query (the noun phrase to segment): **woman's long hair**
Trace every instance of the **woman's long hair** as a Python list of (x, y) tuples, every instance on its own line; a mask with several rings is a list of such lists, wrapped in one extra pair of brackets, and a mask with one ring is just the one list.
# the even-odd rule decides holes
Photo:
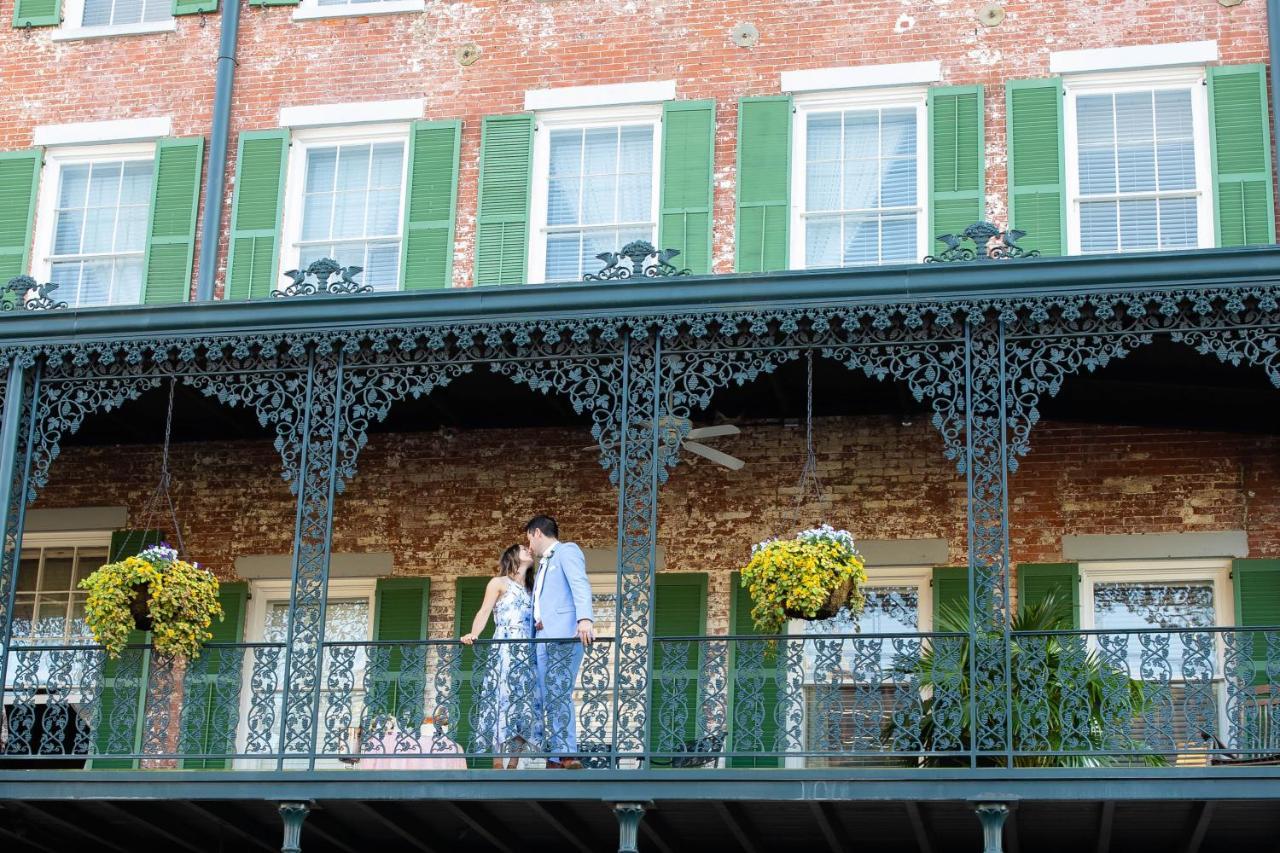
[[(519, 571), (520, 555), (521, 544), (514, 544), (507, 548), (500, 557), (500, 575), (515, 578)], [(535, 566), (530, 566), (525, 575), (524, 581), (527, 591), (532, 592), (534, 588), (534, 582)]]

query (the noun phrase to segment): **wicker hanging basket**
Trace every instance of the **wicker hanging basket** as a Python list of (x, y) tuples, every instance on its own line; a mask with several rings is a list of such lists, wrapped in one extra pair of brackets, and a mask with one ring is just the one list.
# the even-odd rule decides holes
[(789, 609), (784, 609), (785, 615), (790, 619), (798, 619), (808, 621), (820, 621), (833, 618), (849, 603), (854, 585), (850, 582), (845, 582), (832, 589), (825, 604), (821, 607), (811, 616), (799, 610)]

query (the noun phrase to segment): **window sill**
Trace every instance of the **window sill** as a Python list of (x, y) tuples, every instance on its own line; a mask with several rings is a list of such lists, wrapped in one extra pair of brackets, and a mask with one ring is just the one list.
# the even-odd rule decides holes
[(172, 18), (166, 21), (142, 22), (131, 24), (86, 27), (60, 28), (51, 34), (52, 41), (62, 41), (83, 40), (119, 36), (163, 33), (176, 31), (176, 21)]
[(316, 6), (300, 5), (293, 14), (292, 19), (296, 21), (332, 18), (367, 16), (390, 14), (423, 12), (425, 8), (425, 0), (382, 0), (382, 2), (356, 3), (344, 6)]

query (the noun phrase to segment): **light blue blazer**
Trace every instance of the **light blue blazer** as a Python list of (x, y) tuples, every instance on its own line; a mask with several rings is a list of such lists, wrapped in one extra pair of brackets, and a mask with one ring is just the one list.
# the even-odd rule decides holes
[(544, 628), (535, 634), (542, 638), (570, 638), (575, 636), (577, 622), (582, 619), (594, 620), (592, 605), (592, 594), (586, 571), (585, 558), (579, 546), (573, 543), (560, 542), (554, 548), (542, 577), (535, 578), (535, 594), (538, 598), (538, 608)]

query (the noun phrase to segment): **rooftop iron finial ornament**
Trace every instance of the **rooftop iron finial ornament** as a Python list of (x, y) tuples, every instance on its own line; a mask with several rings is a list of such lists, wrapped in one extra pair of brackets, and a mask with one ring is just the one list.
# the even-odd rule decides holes
[[(20, 275), (10, 280), (5, 287), (5, 292), (14, 293), (14, 300), (3, 302), (2, 309), (6, 311), (24, 310), (32, 311), (68, 309), (68, 303), (54, 299), (50, 294), (60, 286), (56, 283), (49, 282), (42, 285), (30, 276)], [(34, 296), (28, 299), (28, 294), (33, 292)]]
[[(322, 258), (313, 262), (304, 270), (290, 270), (283, 274), (293, 280), (291, 285), (271, 292), (274, 297), (286, 297), (316, 295), (364, 294), (374, 292), (374, 287), (355, 281), (354, 277), (363, 271), (362, 266), (343, 266), (333, 259)], [(334, 274), (339, 277), (337, 281), (333, 281)]]
[[(657, 250), (650, 242), (639, 240), (627, 244), (620, 252), (604, 252), (595, 256), (606, 265), (597, 273), (583, 275), (583, 281), (599, 281), (628, 279), (634, 277), (670, 277), (691, 275), (691, 270), (678, 268), (670, 262), (681, 253), (678, 249)], [(626, 261), (630, 261), (630, 268), (622, 264)]]
[[(950, 234), (939, 235), (936, 239), (945, 245), (946, 249), (936, 255), (929, 255), (924, 259), (925, 263), (1039, 257), (1039, 250), (1027, 250), (1017, 245), (1017, 241), (1026, 235), (1025, 231), (1017, 229), (1001, 230), (991, 222), (983, 221), (966, 227), (960, 235)], [(997, 237), (1000, 241), (994, 246), (987, 245)], [(973, 246), (965, 245), (966, 241)]]

